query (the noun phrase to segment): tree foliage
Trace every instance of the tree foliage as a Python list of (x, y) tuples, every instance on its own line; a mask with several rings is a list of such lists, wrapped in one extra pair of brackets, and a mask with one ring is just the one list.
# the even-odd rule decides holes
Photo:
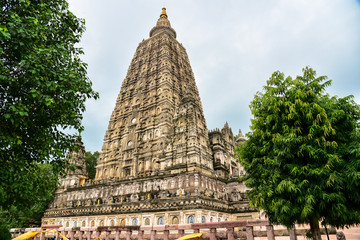
[(0, 225), (6, 226), (7, 228), (22, 227), (26, 227), (37, 226), (41, 225), (41, 219), (49, 203), (52, 199), (58, 183), (58, 177), (53, 171), (52, 165), (48, 163), (43, 164), (35, 164), (31, 167), (30, 171), (22, 172), (25, 181), (23, 183), (24, 187), (27, 188), (32, 189), (32, 194), (36, 197), (32, 202), (30, 197), (29, 202), (30, 207), (26, 208), (19, 207), (14, 205), (7, 209), (0, 209)]
[(297, 76), (294, 80), (290, 77), (285, 78), (283, 73), (275, 72), (267, 82), (263, 92), (258, 92), (251, 103), (250, 107), (254, 117), (251, 124), (251, 132), (247, 134), (248, 140), (237, 149), (238, 156), (247, 173), (244, 179), (247, 186), (251, 188), (249, 195), (252, 206), (264, 210), (272, 223), (283, 224), (289, 227), (296, 223), (310, 223), (314, 239), (318, 237), (318, 223), (327, 224), (337, 227), (342, 227), (360, 222), (360, 140), (359, 128), (360, 108), (353, 100), (352, 96), (341, 98), (334, 96), (332, 97), (325, 93), (325, 88), (332, 83), (324, 76), (316, 77), (316, 72), (307, 66), (303, 71), (303, 76)]
[(85, 155), (86, 166), (86, 170), (88, 174), (89, 179), (94, 179), (96, 174), (96, 167), (97, 161), (99, 157), (99, 153), (100, 152), (96, 151), (92, 154), (91, 152), (86, 152)]
[(12, 239), (11, 234), (9, 230), (9, 228), (4, 225), (0, 225), (0, 239), (5, 240), (10, 240)]
[[(68, 3), (64, 0), (1, 0), (0, 17), (0, 142), (0, 206), (7, 208), (12, 205), (21, 206), (28, 206), (37, 196), (33, 196), (33, 190), (23, 183), (28, 180), (28, 175), (37, 162), (52, 162), (54, 172), (59, 172), (67, 166), (66, 153), (74, 148), (74, 144), (83, 128), (81, 124), (82, 113), (85, 109), (85, 99), (90, 98), (97, 98), (98, 94), (92, 90), (91, 83), (87, 77), (86, 72), (87, 65), (78, 57), (83, 53), (82, 49), (75, 47), (85, 29), (83, 20), (75, 17), (68, 9)], [(63, 129), (70, 129), (69, 133), (64, 133)]]

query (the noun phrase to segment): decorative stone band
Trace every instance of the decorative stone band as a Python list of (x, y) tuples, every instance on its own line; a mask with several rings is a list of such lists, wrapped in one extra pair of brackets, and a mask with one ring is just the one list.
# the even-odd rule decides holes
[(254, 209), (250, 209), (248, 205), (248, 201), (238, 202), (239, 207), (238, 205), (230, 206), (224, 203), (220, 200), (208, 199), (207, 200), (205, 196), (204, 199), (199, 199), (195, 197), (190, 197), (186, 196), (184, 197), (180, 197), (171, 201), (153, 203), (149, 202), (132, 202), (119, 204), (90, 207), (77, 207), (65, 209), (53, 210), (49, 210), (45, 212), (45, 217), (73, 216), (99, 215), (104, 214), (113, 214), (136, 213), (140, 211), (144, 212), (165, 211), (175, 210), (182, 209), (198, 209), (203, 208), (209, 210), (214, 210), (221, 211), (225, 213), (248, 212), (258, 212)]

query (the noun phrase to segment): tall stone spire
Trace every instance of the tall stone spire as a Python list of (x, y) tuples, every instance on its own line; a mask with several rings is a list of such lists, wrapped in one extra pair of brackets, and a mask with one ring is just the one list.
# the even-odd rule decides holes
[(116, 105), (111, 117), (98, 163), (96, 176), (95, 180), (102, 180), (112, 178), (126, 179), (126, 178), (158, 174), (171, 173), (175, 168), (177, 172), (195, 168), (199, 171), (204, 171), (211, 175), (212, 167), (211, 153), (205, 120), (199, 95), (188, 57), (184, 48), (175, 38), (175, 32), (171, 27), (164, 7), (156, 25), (150, 32), (150, 38), (140, 43), (136, 51), (117, 99)]
[(161, 12), (160, 17), (157, 22), (156, 26), (151, 29), (150, 33), (150, 37), (154, 36), (154, 35), (159, 33), (163, 31), (165, 31), (167, 32), (175, 38), (176, 38), (176, 34), (175, 30), (171, 27), (170, 20), (169, 22), (168, 17), (165, 6), (162, 9), (162, 14)]
[(95, 181), (88, 181), (82, 186), (73, 181), (65, 182), (66, 186), (55, 193), (55, 196), (43, 218), (43, 224), (64, 224), (65, 227), (74, 226), (88, 227), (110, 225), (152, 225), (237, 220), (242, 218), (258, 218), (257, 212), (249, 208), (248, 200), (245, 193), (246, 187), (235, 179), (244, 172), (234, 156), (235, 139), (227, 123), (222, 130), (208, 131), (196, 83), (185, 48), (176, 39), (176, 32), (171, 27), (165, 7), (163, 9), (155, 27), (150, 32), (150, 37), (138, 45), (121, 88), (104, 137), (103, 146), (97, 163)]

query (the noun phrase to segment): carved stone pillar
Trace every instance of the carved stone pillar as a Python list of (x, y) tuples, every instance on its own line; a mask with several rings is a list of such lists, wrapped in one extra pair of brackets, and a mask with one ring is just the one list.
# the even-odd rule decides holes
[(253, 230), (253, 226), (246, 226), (246, 239), (249, 240), (254, 240)]
[(110, 240), (110, 235), (111, 231), (106, 231), (105, 240)]
[(126, 240), (131, 240), (132, 230), (127, 230), (126, 235)]
[[(144, 231), (139, 229), (138, 232), (138, 240), (139, 240), (143, 239)], [(117, 238), (116, 240), (118, 240)]]
[[(91, 240), (92, 231), (89, 230), (87, 234), (87, 240)], [(57, 237), (57, 239), (58, 239), (58, 238)]]
[(156, 230), (151, 230), (150, 236), (150, 240), (155, 240), (156, 234)]
[(227, 239), (230, 240), (234, 240), (235, 239), (234, 234), (234, 228), (227, 228)]
[(210, 240), (216, 240), (216, 228), (210, 228)]
[(275, 240), (274, 230), (272, 225), (268, 225), (266, 226), (267, 232), (267, 236), (268, 240)]
[(83, 239), (84, 231), (79, 231), (79, 240), (82, 240)]
[(96, 233), (96, 238), (100, 238), (101, 232), (102, 231), (97, 230)]
[(290, 240), (297, 240), (296, 229), (294, 225), (290, 230), (289, 234), (290, 236)]
[(185, 235), (184, 230), (178, 230), (178, 234), (179, 236), (177, 237), (181, 237)]
[(169, 230), (164, 230), (163, 235), (163, 239), (165, 240), (169, 240)]
[(75, 237), (75, 231), (73, 230), (71, 231), (70, 232), (70, 240), (74, 240), (75, 239), (74, 235)]
[(41, 233), (40, 234), (40, 240), (45, 240), (45, 233), (43, 232)]
[(115, 240), (120, 240), (120, 238), (121, 230), (118, 230), (117, 228), (115, 235)]

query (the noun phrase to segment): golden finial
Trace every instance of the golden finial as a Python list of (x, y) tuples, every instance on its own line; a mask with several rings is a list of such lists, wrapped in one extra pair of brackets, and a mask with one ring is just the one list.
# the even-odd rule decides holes
[(164, 6), (162, 9), (162, 12), (160, 16), (161, 17), (167, 18), (168, 17), (166, 12), (166, 8)]

